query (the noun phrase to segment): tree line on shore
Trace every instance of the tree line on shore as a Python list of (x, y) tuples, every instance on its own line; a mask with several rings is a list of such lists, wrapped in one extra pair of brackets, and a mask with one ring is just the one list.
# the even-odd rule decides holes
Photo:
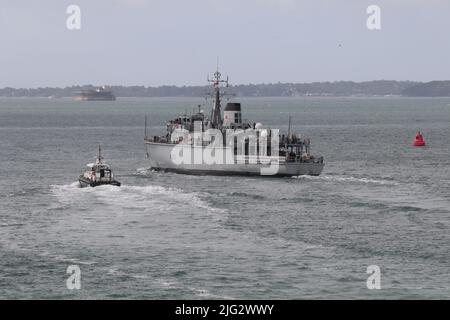
[[(378, 81), (355, 82), (349, 81), (302, 83), (280, 83), (258, 84), (235, 85), (228, 88), (229, 93), (242, 97), (270, 97), (321, 96), (398, 96), (425, 97), (450, 96), (450, 81), (417, 82), (409, 81), (376, 80)], [(200, 97), (210, 92), (210, 87), (204, 86), (172, 86), (166, 85), (157, 87), (135, 86), (106, 86), (106, 90), (110, 90), (118, 97)], [(71, 97), (84, 90), (94, 89), (98, 87), (91, 85), (63, 87), (62, 88), (54, 87), (26, 88), (14, 88), (8, 87), (0, 89), (0, 96), (5, 97)]]

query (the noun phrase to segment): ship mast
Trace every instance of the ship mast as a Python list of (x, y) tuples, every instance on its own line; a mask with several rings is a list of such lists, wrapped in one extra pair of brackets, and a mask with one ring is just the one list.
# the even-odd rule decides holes
[(221, 80), (221, 74), (217, 67), (217, 71), (214, 73), (214, 77), (211, 81), (208, 77), (208, 82), (209, 82), (213, 83), (214, 93), (214, 104), (211, 121), (214, 128), (220, 128), (222, 127), (223, 121), (221, 113), (221, 98), (220, 85), (221, 83), (225, 83), (228, 88), (228, 77), (227, 80)]
[(101, 153), (101, 147), (99, 144), (98, 150), (98, 154), (97, 163), (100, 164), (102, 163), (103, 156), (102, 158)]

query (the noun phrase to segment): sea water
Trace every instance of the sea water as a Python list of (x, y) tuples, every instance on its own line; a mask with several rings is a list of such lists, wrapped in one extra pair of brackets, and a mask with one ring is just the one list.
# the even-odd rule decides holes
[[(148, 135), (164, 134), (166, 121), (180, 114), (196, 112), (204, 100), (193, 98), (152, 98), (144, 99), (120, 98), (114, 102), (78, 102), (68, 99), (20, 98), (0, 100), (0, 298), (76, 298), (212, 299), (393, 298), (449, 298), (450, 286), (450, 99), (440, 98), (241, 98), (243, 117), (275, 129), (287, 130), (288, 118), (292, 117), (292, 130), (308, 135), (311, 139), (313, 154), (323, 156), (326, 164), (320, 177), (303, 176), (291, 178), (197, 176), (150, 171), (144, 144), (144, 116), (148, 116)], [(122, 187), (78, 188), (77, 178), (96, 155), (99, 143), (107, 162), (111, 164)], [(369, 290), (367, 268), (374, 265), (381, 269), (381, 289)], [(81, 289), (69, 290), (67, 267), (79, 266)], [(428, 145), (424, 148), (415, 148), (410, 144), (417, 130), (421, 130)], [(208, 115), (212, 105), (206, 105), (202, 107)]]

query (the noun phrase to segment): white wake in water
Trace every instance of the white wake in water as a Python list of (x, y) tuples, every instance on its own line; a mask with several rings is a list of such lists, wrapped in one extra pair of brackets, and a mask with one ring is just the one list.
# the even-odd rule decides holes
[(176, 188), (169, 188), (157, 185), (137, 186), (132, 186), (124, 185), (120, 187), (106, 185), (93, 188), (80, 188), (78, 182), (76, 182), (66, 185), (51, 185), (51, 190), (58, 202), (66, 207), (71, 206), (81, 209), (85, 209), (109, 206), (114, 208), (131, 209), (158, 209), (162, 211), (169, 211), (174, 208), (200, 208), (210, 212), (219, 212), (223, 210), (211, 206), (205, 201), (200, 198), (200, 194), (196, 192), (189, 192)]
[(346, 182), (351, 183), (373, 184), (384, 185), (399, 185), (399, 183), (395, 181), (384, 179), (359, 178), (351, 176), (347, 176), (343, 175), (339, 176), (329, 176), (325, 175), (317, 176), (312, 176), (303, 175), (299, 176), (296, 176), (292, 178), (298, 179), (324, 181)]

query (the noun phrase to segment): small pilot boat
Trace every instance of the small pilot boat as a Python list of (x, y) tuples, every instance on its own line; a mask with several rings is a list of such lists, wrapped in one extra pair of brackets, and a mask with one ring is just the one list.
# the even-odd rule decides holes
[(79, 181), (80, 187), (94, 187), (102, 185), (109, 185), (120, 186), (121, 184), (119, 181), (115, 180), (110, 166), (103, 162), (103, 158), (101, 155), (101, 148), (99, 145), (99, 152), (97, 157), (95, 163), (87, 164), (90, 169), (83, 174), (79, 177)]

